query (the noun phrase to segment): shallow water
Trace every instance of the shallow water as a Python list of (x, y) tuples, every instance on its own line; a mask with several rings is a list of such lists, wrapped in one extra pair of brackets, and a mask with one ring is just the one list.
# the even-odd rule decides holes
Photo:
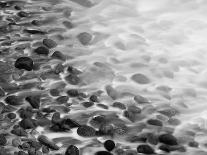
[[(179, 154), (207, 154), (199, 150), (206, 151), (206, 140), (207, 116), (206, 111), (207, 107), (206, 103), (207, 95), (207, 72), (206, 68), (207, 64), (206, 43), (207, 25), (206, 12), (207, 6), (205, 0), (125, 0), (98, 0), (91, 2), (86, 2), (82, 3), (82, 0), (61, 0), (55, 1), (49, 0), (45, 1), (31, 0), (24, 5), (25, 9), (33, 13), (30, 19), (42, 19), (43, 23), (39, 29), (44, 30), (51, 30), (47, 37), (55, 40), (58, 45), (51, 51), (60, 51), (64, 53), (67, 59), (62, 65), (66, 65), (70, 64), (84, 72), (80, 76), (82, 83), (78, 85), (64, 85), (66, 72), (61, 73), (61, 77), (53, 77), (42, 80), (40, 85), (46, 89), (38, 93), (45, 94), (45, 100), (43, 105), (50, 106), (51, 99), (46, 95), (49, 89), (59, 87), (63, 89), (77, 88), (90, 94), (99, 90), (103, 91), (100, 98), (101, 102), (110, 108), (105, 110), (97, 106), (94, 106), (87, 110), (79, 104), (72, 104), (70, 113), (62, 113), (61, 117), (69, 117), (83, 122), (88, 121), (88, 117), (94, 116), (100, 114), (118, 114), (121, 119), (128, 125), (132, 127), (138, 125), (129, 121), (124, 118), (121, 110), (111, 106), (114, 101), (119, 101), (128, 106), (136, 103), (133, 96), (140, 95), (147, 99), (152, 107), (149, 106), (144, 112), (143, 120), (154, 117), (157, 113), (152, 113), (153, 109), (160, 110), (171, 107), (179, 111), (175, 118), (181, 120), (181, 124), (175, 127), (174, 135), (181, 137), (185, 135), (185, 131), (192, 131), (196, 133), (195, 139), (200, 143), (200, 147), (197, 149), (190, 148), (184, 153), (179, 152)], [(65, 133), (53, 133), (49, 131), (45, 131), (44, 128), (37, 128), (38, 134), (44, 134), (52, 139), (60, 137), (72, 137), (83, 142), (78, 142), (77, 146), (83, 149), (83, 155), (91, 154), (99, 149), (103, 149), (103, 145), (97, 144), (96, 138), (83, 138), (77, 135), (76, 130)], [(92, 34), (92, 41), (87, 45), (83, 45), (78, 41), (77, 35), (82, 32), (87, 32)], [(44, 64), (38, 74), (43, 74), (47, 68), (49, 69), (60, 61), (56, 60), (38, 59), (36, 59)], [(118, 136), (114, 139), (120, 142), (120, 146), (129, 146), (134, 150), (138, 145), (126, 142), (122, 136)], [(32, 47), (37, 47), (39, 41), (41, 40), (41, 36), (30, 36), (32, 39), (31, 43)], [(36, 72), (32, 72), (27, 75), (28, 81), (38, 81), (39, 79), (35, 77)], [(69, 20), (73, 25), (73, 28), (68, 27), (62, 23)], [(23, 52), (35, 58), (32, 54), (30, 47)], [(27, 20), (23, 19), (19, 24), (26, 25)], [(16, 84), (21, 84), (26, 82), (21, 80)], [(79, 101), (70, 99), (70, 101), (75, 103)], [(8, 58), (4, 61), (13, 60), (12, 58)], [(23, 97), (28, 93), (22, 92)], [(63, 145), (60, 139), (59, 146)], [(102, 142), (105, 138), (97, 140)], [(40, 6), (44, 6), (45, 12)], [(13, 13), (13, 9), (7, 12)], [(139, 105), (143, 108), (146, 105)], [(63, 91), (61, 95), (66, 95)], [(2, 15), (5, 11), (1, 11)], [(33, 89), (34, 93), (37, 89)]]

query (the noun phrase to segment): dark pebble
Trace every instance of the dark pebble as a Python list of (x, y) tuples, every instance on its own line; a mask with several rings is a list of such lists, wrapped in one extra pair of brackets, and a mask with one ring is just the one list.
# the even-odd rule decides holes
[(59, 112), (55, 112), (52, 117), (52, 123), (56, 124), (61, 122), (60, 113)]
[(26, 137), (27, 136), (27, 132), (22, 128), (13, 128), (15, 129), (11, 130), (11, 133), (18, 136), (22, 137)]
[(128, 135), (130, 136), (126, 137), (126, 141), (129, 142), (133, 143), (142, 142), (146, 142), (147, 140), (147, 136), (145, 135), (140, 134), (142, 135)]
[(62, 125), (69, 126), (69, 128), (74, 128), (81, 127), (81, 125), (77, 122), (74, 120), (67, 118), (65, 120), (64, 118), (62, 122), (61, 123)]
[(98, 96), (95, 95), (91, 95), (89, 99), (90, 101), (95, 102), (99, 102)]
[(84, 125), (80, 126), (77, 130), (77, 134), (80, 136), (85, 137), (92, 137), (96, 135), (96, 130), (95, 129), (91, 127), (86, 125)]
[(51, 125), (51, 122), (48, 118), (44, 117), (46, 118), (41, 118), (36, 121), (37, 125), (44, 127), (47, 126)]
[(161, 150), (168, 153), (171, 152), (171, 151), (168, 145), (160, 145), (159, 148)]
[(20, 17), (28, 17), (29, 15), (29, 13), (22, 11), (21, 11), (16, 14)]
[(43, 145), (39, 142), (35, 141), (31, 141), (30, 144), (30, 146), (36, 150), (39, 150), (42, 146)]
[(21, 148), (23, 150), (29, 150), (30, 148), (30, 144), (26, 142), (25, 142), (18, 147)]
[(199, 145), (199, 143), (195, 141), (192, 141), (187, 144), (191, 147), (195, 147), (196, 149)]
[(83, 73), (79, 70), (71, 66), (68, 66), (67, 71), (72, 74), (77, 74), (75, 75), (80, 74)]
[(27, 118), (22, 120), (19, 122), (19, 124), (23, 129), (34, 129), (36, 126), (36, 124), (33, 119)]
[(92, 102), (82, 102), (84, 103), (80, 103), (86, 108), (88, 108), (94, 105), (94, 103)]
[(107, 151), (112, 151), (115, 147), (115, 142), (112, 140), (107, 140), (104, 142), (104, 146)]
[(148, 122), (147, 123), (151, 125), (158, 126), (163, 126), (163, 124), (160, 120), (154, 119), (150, 119), (146, 121)]
[(80, 83), (80, 79), (77, 75), (71, 74), (67, 76), (66, 75), (65, 79), (69, 84), (74, 85), (78, 85)]
[(79, 155), (80, 153), (79, 154), (79, 150), (76, 146), (72, 145), (69, 145), (66, 150), (65, 155)]
[(39, 142), (53, 150), (59, 150), (60, 149), (59, 146), (58, 146), (53, 142), (49, 140), (46, 136), (42, 135), (39, 135), (41, 136), (37, 136), (39, 137), (37, 138)]
[(19, 112), (18, 110), (20, 118), (24, 118), (22, 119), (27, 118), (31, 118), (33, 116), (33, 112), (31, 110), (25, 109), (19, 109)]
[(50, 89), (50, 95), (53, 96), (59, 96), (60, 93), (58, 89)]
[(33, 35), (43, 35), (47, 33), (45, 32), (40, 30), (30, 29), (25, 29), (22, 31)]
[(98, 133), (100, 136), (105, 135), (112, 136), (114, 133), (114, 127), (112, 125), (108, 124), (102, 124), (99, 128)]
[(79, 91), (76, 89), (69, 89), (67, 92), (67, 94), (71, 97), (78, 97), (79, 95)]
[(59, 64), (56, 65), (54, 69), (55, 74), (59, 74), (64, 72), (64, 66), (63, 65), (59, 63)]
[(15, 119), (16, 118), (16, 114), (14, 113), (11, 113), (7, 114), (7, 117), (10, 119)]
[(56, 101), (60, 104), (62, 104), (67, 103), (67, 102), (69, 98), (68, 96), (61, 96), (57, 98), (56, 97)]
[(55, 48), (57, 45), (57, 43), (51, 39), (43, 39), (43, 43), (47, 48), (52, 49), (50, 48)]
[(138, 107), (134, 105), (129, 105), (131, 106), (128, 106), (127, 110), (130, 112), (138, 114), (141, 113), (141, 109)]
[(96, 105), (99, 107), (105, 109), (109, 109), (109, 107), (107, 105), (99, 103), (99, 104)]
[(148, 154), (154, 154), (154, 149), (150, 146), (146, 144), (141, 144), (143, 145), (139, 145), (137, 148), (137, 152), (139, 153)]
[(40, 105), (40, 95), (37, 95), (33, 96), (29, 96), (24, 99), (29, 102), (32, 107), (36, 109), (39, 109)]
[(11, 95), (9, 96), (8, 96), (5, 98), (5, 102), (10, 105), (15, 106), (21, 105), (24, 103), (22, 102), (21, 102), (19, 97), (15, 95)]
[(7, 141), (6, 137), (4, 136), (6, 135), (0, 134), (0, 145), (2, 146), (6, 145)]
[(123, 116), (125, 117), (132, 122), (135, 122), (136, 118), (136, 114), (130, 111), (126, 110), (123, 112)]
[(35, 49), (34, 50), (35, 53), (41, 55), (48, 55), (49, 53), (49, 49), (43, 46), (39, 46), (41, 47), (38, 47)]
[(63, 21), (62, 23), (66, 28), (71, 29), (75, 26), (69, 21)]
[(17, 5), (16, 6), (15, 4), (14, 9), (19, 10), (21, 10), (21, 7)]
[(41, 25), (41, 22), (38, 20), (32, 20), (31, 23), (32, 25), (39, 26)]
[(43, 145), (42, 148), (42, 153), (47, 154), (48, 154), (50, 150), (49, 149), (47, 146)]
[(107, 151), (99, 151), (94, 154), (96, 155), (113, 155), (113, 154)]
[(118, 108), (122, 110), (126, 109), (126, 107), (123, 103), (119, 102), (114, 102), (112, 106)]
[(62, 53), (60, 51), (56, 51), (50, 56), (54, 59), (58, 59), (64, 61), (66, 60), (66, 56)]
[(33, 60), (31, 58), (27, 57), (22, 57), (18, 58), (15, 62), (14, 66), (19, 69), (23, 69), (29, 71), (31, 71), (33, 68)]
[(165, 144), (168, 145), (177, 145), (177, 143), (178, 145), (177, 138), (170, 134), (163, 134), (158, 137), (158, 138), (160, 142)]
[(42, 108), (42, 112), (49, 113), (56, 112), (56, 110), (49, 107), (45, 107), (47, 108)]
[(147, 141), (149, 144), (156, 145), (158, 144), (159, 140), (158, 141), (158, 136), (153, 133), (147, 133)]
[(92, 35), (86, 32), (83, 32), (79, 34), (78, 33), (77, 37), (81, 44), (84, 45), (88, 45), (92, 39)]
[(89, 123), (93, 126), (95, 127), (99, 127), (103, 124), (106, 124), (107, 122), (106, 117), (102, 115), (97, 115), (99, 116), (94, 116), (90, 121)]
[(23, 151), (19, 151), (18, 154), (19, 155), (29, 155), (27, 153)]

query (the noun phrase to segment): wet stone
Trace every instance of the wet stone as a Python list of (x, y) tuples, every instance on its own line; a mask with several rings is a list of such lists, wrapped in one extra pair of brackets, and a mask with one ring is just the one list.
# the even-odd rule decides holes
[(98, 96), (94, 95), (91, 95), (89, 99), (91, 102), (99, 102)]
[(154, 149), (150, 146), (146, 144), (141, 144), (143, 145), (139, 145), (137, 148), (137, 152), (139, 153), (148, 154), (154, 154)]
[(57, 98), (56, 97), (56, 101), (60, 104), (62, 104), (67, 103), (67, 102), (69, 98), (68, 96), (61, 96)]
[(80, 126), (77, 130), (77, 134), (80, 136), (85, 137), (92, 137), (96, 135), (96, 130), (95, 129), (91, 127), (86, 125), (84, 125)]
[(136, 95), (134, 98), (134, 99), (138, 104), (149, 103), (149, 100), (146, 98), (140, 95)]
[(42, 144), (40, 142), (36, 141), (31, 141), (30, 144), (30, 146), (36, 150), (39, 150), (42, 146)]
[(19, 122), (19, 124), (23, 129), (34, 129), (36, 126), (36, 124), (33, 119), (27, 118), (22, 120)]
[(112, 151), (115, 147), (115, 142), (112, 140), (106, 140), (104, 143), (104, 148), (108, 151)]
[(58, 89), (50, 89), (50, 95), (53, 96), (59, 96), (60, 93)]
[(29, 13), (22, 11), (21, 11), (16, 14), (20, 17), (28, 17), (29, 15)]
[(80, 79), (77, 75), (71, 74), (67, 76), (66, 75), (65, 79), (69, 84), (74, 85), (78, 85), (80, 83)]
[(188, 143), (188, 146), (197, 148), (199, 145), (199, 143), (195, 141), (192, 141)]
[(92, 38), (92, 35), (86, 32), (83, 32), (77, 35), (77, 39), (79, 40), (82, 45), (87, 45), (91, 42)]
[(4, 110), (6, 105), (2, 102), (0, 102), (0, 115), (3, 111), (4, 113)]
[(139, 84), (146, 84), (150, 83), (150, 79), (146, 76), (144, 74), (138, 73), (139, 74), (135, 74), (131, 76), (131, 79), (135, 82)]
[(114, 100), (116, 100), (119, 96), (119, 94), (112, 86), (108, 85), (105, 87), (105, 88), (108, 95), (109, 96)]
[(136, 118), (136, 114), (130, 111), (125, 110), (123, 113), (124, 118), (125, 117), (132, 122), (135, 122)]
[(11, 133), (18, 136), (22, 137), (26, 137), (27, 136), (27, 132), (22, 128), (13, 128), (15, 129), (11, 130)]
[(79, 95), (79, 91), (76, 89), (69, 89), (67, 92), (67, 94), (71, 97), (78, 97)]
[(141, 113), (141, 109), (138, 107), (134, 105), (131, 105), (127, 107), (127, 110), (130, 112), (137, 114)]
[(99, 151), (94, 154), (96, 155), (113, 155), (113, 154), (107, 151)]
[(0, 134), (0, 145), (2, 146), (6, 145), (7, 141), (7, 140), (4, 134)]
[(40, 105), (40, 95), (37, 95), (33, 96), (29, 96), (24, 99), (29, 102), (32, 107), (36, 109), (39, 109)]
[(163, 126), (163, 124), (160, 120), (154, 119), (150, 119), (146, 121), (148, 122), (147, 123), (150, 125), (159, 126)]
[(60, 51), (56, 51), (50, 56), (54, 59), (58, 59), (64, 61), (66, 60), (66, 56), (62, 53)]
[(163, 143), (167, 145), (177, 145), (178, 144), (177, 139), (177, 138), (170, 134), (163, 134), (158, 137), (159, 141), (159, 142)]
[(40, 135), (39, 137), (38, 135), (38, 140), (39, 142), (53, 150), (59, 150), (60, 149), (59, 146), (57, 146), (54, 142), (49, 140), (46, 136), (42, 135)]
[(141, 142), (146, 142), (147, 140), (147, 135), (143, 134), (145, 135), (142, 134), (140, 135), (128, 135), (125, 140), (128, 142), (134, 143)]
[(23, 150), (29, 150), (30, 148), (30, 144), (26, 142), (19, 146), (19, 148), (21, 148)]
[(100, 103), (95, 106), (105, 109), (109, 109), (110, 108), (106, 105), (104, 104), (100, 104)]
[(17, 5), (15, 5), (14, 8), (16, 10), (21, 10), (21, 7)]
[(31, 71), (33, 68), (33, 60), (31, 58), (27, 57), (22, 57), (18, 58), (15, 62), (14, 66), (19, 69), (23, 69), (29, 71)]
[(37, 20), (32, 20), (31, 23), (32, 25), (39, 26), (41, 25), (41, 21)]
[(23, 108), (19, 109), (19, 112), (18, 110), (20, 118), (24, 118), (22, 119), (27, 118), (31, 118), (33, 116), (33, 112), (28, 109), (21, 109)]
[(16, 114), (14, 113), (11, 113), (7, 114), (7, 117), (10, 119), (15, 119), (16, 118)]
[(123, 103), (119, 102), (114, 102), (112, 106), (118, 108), (122, 110), (125, 110), (126, 108), (126, 107)]
[(80, 104), (86, 108), (88, 108), (94, 105), (94, 102), (83, 102)]
[(76, 68), (72, 66), (68, 66), (67, 69), (67, 70), (69, 73), (77, 75), (83, 73), (81, 71)]
[(57, 64), (54, 69), (54, 72), (57, 74), (63, 73), (64, 71), (64, 66), (61, 64)]
[(62, 23), (67, 29), (71, 29), (75, 26), (69, 21), (63, 21)]
[(25, 32), (29, 34), (36, 35), (43, 35), (47, 33), (45, 32), (40, 30), (32, 29), (24, 29), (23, 32)]
[(69, 145), (66, 150), (65, 155), (79, 155), (80, 153), (79, 154), (79, 149), (74, 145)]
[(57, 44), (54, 40), (50, 39), (43, 39), (43, 43), (47, 48), (52, 49), (50, 48), (54, 48), (58, 45)]
[(178, 110), (177, 110), (173, 108), (170, 107), (162, 110), (158, 110), (158, 112), (169, 117), (172, 117), (178, 114), (179, 114)]
[(10, 105), (14, 106), (18, 106), (23, 104), (23, 103), (18, 96), (14, 95), (9, 95), (11, 96), (7, 96), (5, 99), (5, 102)]
[(34, 53), (41, 55), (46, 55), (46, 57), (49, 53), (49, 49), (43, 46), (39, 46), (41, 47), (36, 47), (38, 48), (34, 49)]

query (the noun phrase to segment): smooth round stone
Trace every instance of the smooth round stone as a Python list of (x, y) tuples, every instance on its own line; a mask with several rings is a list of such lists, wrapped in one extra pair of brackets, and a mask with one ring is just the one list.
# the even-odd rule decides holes
[(110, 136), (114, 134), (114, 127), (112, 125), (108, 124), (104, 124), (100, 125), (100, 126), (97, 134), (101, 136), (104, 135), (105, 135), (108, 136), (106, 135)]
[(64, 66), (60, 63), (56, 65), (54, 69), (54, 72), (57, 74), (63, 73), (64, 71)]
[(62, 104), (67, 103), (67, 102), (69, 98), (68, 96), (61, 96), (57, 98), (56, 97), (56, 101), (60, 104)]
[(22, 57), (18, 58), (15, 62), (14, 66), (19, 69), (23, 69), (29, 71), (31, 71), (33, 68), (33, 60), (31, 58), (27, 57)]
[(7, 117), (10, 119), (15, 119), (16, 118), (16, 114), (14, 113), (11, 113), (7, 114)]
[(177, 138), (170, 134), (163, 134), (158, 137), (159, 141), (159, 142), (163, 143), (167, 145), (177, 145), (178, 144), (177, 139)]
[(63, 21), (62, 23), (67, 29), (71, 29), (75, 26), (69, 21)]
[(35, 125), (34, 120), (27, 118), (22, 120), (19, 122), (19, 125), (24, 129), (34, 129), (36, 127), (36, 123)]
[(22, 119), (27, 118), (31, 118), (33, 116), (33, 112), (27, 109), (19, 109), (18, 113), (19, 113), (20, 118), (24, 118)]
[(21, 102), (19, 97), (15, 95), (9, 95), (11, 96), (7, 96), (5, 99), (5, 102), (10, 105), (14, 106), (18, 106), (23, 104), (23, 102)]
[(92, 137), (96, 135), (96, 130), (95, 129), (91, 127), (86, 125), (84, 125), (80, 126), (77, 130), (77, 134), (80, 136), (85, 137)]
[(158, 110), (158, 112), (169, 117), (172, 117), (180, 113), (179, 112), (179, 111), (173, 108), (170, 107), (162, 110)]
[(122, 110), (126, 109), (126, 107), (123, 103), (119, 102), (114, 102), (112, 106), (118, 108)]
[(59, 96), (60, 93), (58, 89), (50, 89), (50, 95), (53, 96)]
[(137, 148), (137, 152), (139, 153), (148, 154), (154, 154), (154, 149), (150, 146), (146, 144), (141, 144), (143, 145), (139, 145)]
[(147, 123), (150, 125), (159, 126), (163, 126), (163, 124), (160, 120), (154, 119), (150, 119), (146, 121), (148, 122)]
[(20, 17), (28, 17), (29, 15), (29, 13), (22, 11), (21, 11), (16, 14)]
[(89, 99), (91, 102), (99, 102), (98, 96), (94, 95), (91, 95)]
[(139, 142), (143, 142), (143, 143), (147, 141), (147, 135), (145, 134), (141, 134), (139, 135), (129, 135), (124, 139), (128, 142), (135, 143)]
[(38, 48), (34, 49), (34, 53), (41, 55), (48, 55), (49, 53), (49, 49), (43, 46), (39, 46), (41, 47), (36, 47)]
[(131, 78), (133, 81), (139, 84), (149, 84), (150, 83), (150, 79), (146, 76), (144, 74), (138, 73), (133, 75), (132, 74)]
[(0, 134), (0, 145), (2, 146), (6, 145), (7, 141), (6, 137), (4, 136), (6, 135)]
[(66, 56), (62, 53), (60, 51), (56, 51), (50, 56), (54, 59), (58, 59), (64, 61), (66, 60)]
[(18, 136), (23, 137), (24, 137), (28, 136), (26, 131), (22, 128), (13, 128), (15, 129), (11, 130), (11, 133)]
[(77, 35), (77, 39), (79, 40), (82, 45), (87, 45), (91, 42), (92, 38), (92, 35), (86, 32), (83, 32)]
[(113, 155), (113, 154), (107, 151), (99, 151), (94, 154), (96, 155)]
[(103, 104), (98, 104), (95, 106), (105, 109), (109, 109), (109, 107), (107, 105)]
[(149, 100), (146, 98), (140, 95), (136, 95), (134, 98), (135, 101), (139, 104), (149, 103)]
[(67, 76), (66, 75), (65, 79), (69, 84), (74, 85), (78, 85), (80, 83), (80, 79), (77, 75), (71, 74)]
[(67, 92), (67, 94), (71, 97), (78, 97), (79, 95), (79, 91), (76, 89), (69, 89)]
[(53, 150), (59, 150), (60, 149), (58, 145), (57, 145), (52, 141), (49, 140), (46, 136), (42, 135), (39, 135), (41, 136), (37, 136), (39, 137), (37, 138), (40, 143), (48, 147)]
[(74, 145), (69, 145), (66, 150), (65, 155), (79, 155), (80, 153), (79, 154), (79, 149)]
[(40, 21), (35, 19), (36, 20), (32, 20), (31, 23), (32, 25), (36, 26), (40, 26), (41, 24), (41, 22)]
[(171, 151), (168, 145), (160, 145), (159, 148), (161, 150), (168, 153), (171, 152)]
[(108, 151), (112, 151), (115, 147), (115, 142), (112, 140), (106, 140), (104, 143), (104, 148)]
[(21, 7), (17, 5), (15, 5), (14, 8), (16, 10), (21, 10)]
[(57, 44), (54, 40), (50, 39), (43, 39), (43, 43), (47, 48), (52, 49), (50, 48), (54, 48), (58, 45)]
[(56, 124), (61, 122), (60, 113), (59, 112), (55, 112), (52, 117), (52, 123), (55, 123)]
[(94, 105), (94, 102), (85, 102), (81, 103), (82, 105), (83, 106), (86, 108), (88, 108)]
[(29, 102), (31, 106), (35, 109), (39, 109), (40, 105), (40, 95), (37, 95), (33, 96), (29, 96), (24, 99)]

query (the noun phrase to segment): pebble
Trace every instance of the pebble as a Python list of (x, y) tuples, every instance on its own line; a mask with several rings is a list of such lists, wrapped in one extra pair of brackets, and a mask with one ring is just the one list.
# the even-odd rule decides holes
[(134, 99), (138, 104), (149, 103), (149, 100), (146, 98), (140, 95), (136, 95), (134, 98)]
[(90, 43), (92, 39), (92, 35), (86, 32), (83, 32), (77, 35), (77, 39), (79, 40), (82, 45), (89, 45), (89, 43)]
[(42, 148), (42, 153), (47, 154), (48, 154), (50, 150), (49, 149), (47, 146), (43, 145)]
[(89, 99), (91, 102), (99, 102), (98, 96), (96, 95), (91, 95)]
[(0, 102), (0, 115), (3, 111), (4, 113), (4, 110), (6, 105), (2, 102)]
[(178, 144), (177, 139), (177, 138), (170, 134), (163, 134), (158, 137), (159, 141), (159, 142), (163, 143), (167, 145), (177, 145)]
[(92, 137), (96, 135), (96, 130), (93, 128), (87, 125), (83, 125), (79, 127), (78, 126), (77, 133), (78, 135), (84, 137)]
[(103, 104), (99, 104), (101, 103), (97, 104), (96, 105), (96, 106), (104, 109), (109, 109), (109, 107), (107, 105)]
[(43, 46), (41, 46), (37, 47), (35, 50), (34, 48), (34, 53), (41, 55), (46, 55), (46, 57), (49, 53), (49, 49)]
[(69, 145), (66, 150), (65, 155), (79, 155), (80, 153), (79, 154), (79, 149), (74, 145)]
[(58, 45), (57, 44), (54, 40), (50, 39), (43, 39), (43, 43), (47, 48), (52, 49), (50, 48), (54, 48)]
[(154, 154), (154, 149), (150, 146), (146, 144), (142, 144), (137, 147), (137, 151), (138, 153), (149, 154)]
[(23, 129), (34, 129), (36, 126), (36, 124), (33, 119), (27, 118), (23, 119), (19, 122), (19, 124)]
[(31, 23), (32, 25), (39, 26), (41, 25), (41, 21), (34, 19), (36, 20), (32, 20)]
[(77, 75), (83, 73), (81, 71), (76, 68), (72, 67), (74, 66), (69, 66), (68, 65), (67, 70), (69, 73)]
[(66, 56), (62, 53), (60, 51), (56, 51), (50, 56), (54, 59), (58, 59), (64, 61), (66, 60)]
[(35, 109), (39, 109), (40, 105), (40, 95), (35, 95), (33, 96), (29, 96), (24, 99), (29, 102), (31, 106)]
[(64, 125), (66, 125), (70, 127), (70, 128), (74, 128), (82, 126), (80, 124), (74, 120), (67, 118), (65, 120), (64, 118), (61, 124)]
[(118, 108), (122, 110), (125, 110), (126, 108), (126, 107), (123, 103), (119, 102), (114, 102), (112, 106)]
[(19, 151), (18, 154), (19, 155), (29, 155), (27, 153), (23, 151)]
[(147, 133), (147, 141), (148, 143), (153, 145), (157, 145), (159, 141), (158, 138), (158, 136), (156, 134), (152, 133)]
[(27, 71), (31, 71), (33, 68), (33, 60), (31, 58), (27, 57), (22, 57), (18, 58), (15, 62), (14, 66), (19, 69), (23, 69)]
[(14, 9), (19, 10), (21, 10), (21, 7), (17, 5), (16, 6), (15, 4)]
[(114, 134), (114, 127), (112, 125), (108, 124), (104, 124), (100, 125), (98, 132), (98, 134), (102, 136), (103, 135), (109, 135), (110, 136)]
[(147, 140), (147, 135), (145, 134), (135, 135), (131, 134), (133, 135), (128, 135), (125, 140), (128, 142), (134, 143), (141, 142), (146, 142)]
[(55, 112), (52, 117), (52, 123), (57, 124), (61, 122), (60, 113), (59, 112)]
[(0, 134), (0, 145), (2, 146), (6, 145), (7, 141), (7, 140), (4, 134)]
[(102, 124), (106, 124), (107, 122), (107, 120), (105, 116), (103, 115), (97, 115), (99, 116), (94, 116), (89, 122), (92, 126), (96, 127), (100, 127)]
[(26, 137), (27, 136), (27, 132), (22, 128), (16, 128), (12, 130), (11, 129), (11, 133), (18, 136), (22, 137)]
[(29, 150), (30, 148), (30, 144), (26, 142), (24, 142), (21, 146), (20, 144), (20, 148), (23, 150)]
[(86, 108), (88, 108), (94, 105), (94, 102), (83, 102), (81, 103), (83, 107), (84, 106)]
[(8, 96), (4, 99), (7, 104), (14, 106), (22, 105), (24, 103), (22, 102), (21, 102), (20, 98), (18, 96), (14, 95), (9, 95), (11, 96)]
[(160, 120), (154, 119), (150, 119), (146, 121), (148, 122), (147, 123), (150, 125), (159, 126), (163, 126), (163, 124)]
[(64, 66), (63, 65), (59, 63), (59, 64), (56, 65), (54, 69), (54, 72), (57, 74), (63, 73), (64, 71)]
[(14, 113), (8, 113), (7, 116), (9, 119), (15, 119), (16, 118), (16, 114)]
[(139, 84), (146, 84), (150, 83), (150, 79), (146, 76), (144, 74), (138, 73), (133, 75), (132, 74), (131, 78), (133, 81)]
[(47, 33), (45, 32), (40, 30), (32, 29), (25, 29), (22, 31), (33, 35), (43, 35)]
[(108, 95), (109, 96), (114, 100), (116, 100), (119, 96), (119, 94), (112, 86), (108, 85), (104, 87), (106, 88), (105, 89)]
[(33, 116), (33, 112), (27, 109), (21, 109), (23, 108), (19, 109), (19, 112), (18, 110), (20, 118), (24, 118), (22, 119), (27, 118), (31, 118)]
[(69, 21), (63, 21), (62, 23), (66, 28), (71, 29), (75, 26)]
[(199, 143), (195, 141), (192, 141), (188, 143), (188, 146), (197, 148), (199, 145)]
[(177, 126), (181, 124), (181, 121), (178, 119), (174, 118), (170, 118), (168, 121), (169, 124), (175, 126)]
[(125, 110), (123, 113), (124, 118), (125, 117), (132, 122), (135, 122), (136, 118), (136, 114), (130, 111)]
[(41, 136), (37, 136), (39, 137), (37, 138), (39, 142), (53, 150), (59, 150), (60, 149), (59, 146), (58, 146), (53, 142), (49, 140), (46, 136), (42, 135), (39, 135)]
[(164, 145), (160, 145), (159, 148), (161, 150), (168, 153), (172, 151), (170, 149), (169, 146), (165, 145)]
[(17, 147), (21, 144), (21, 140), (19, 138), (15, 138), (13, 139), (12, 140), (12, 146)]
[(104, 143), (104, 148), (108, 151), (112, 151), (115, 147), (116, 146), (114, 141), (112, 140), (106, 140)]
[(51, 94), (49, 95), (56, 97), (54, 96), (59, 96), (60, 93), (58, 89), (50, 89), (49, 93)]
[(35, 150), (39, 150), (42, 146), (42, 144), (40, 142), (32, 140), (30, 143), (31, 147), (35, 149)]
[(65, 79), (69, 84), (74, 85), (78, 85), (80, 83), (80, 79), (77, 75), (71, 74), (67, 76), (66, 75)]
[(173, 108), (170, 107), (162, 110), (158, 110), (158, 112), (169, 117), (172, 117), (178, 114), (179, 114), (178, 110), (177, 110)]
[(67, 89), (67, 94), (71, 97), (78, 97), (79, 95), (79, 91), (76, 89), (69, 89), (68, 91)]
[(107, 151), (99, 151), (94, 154), (96, 155), (113, 155), (113, 154)]
[(60, 104), (62, 104), (67, 103), (67, 102), (69, 98), (68, 96), (58, 96), (60, 97), (56, 98), (56, 101)]
[(129, 105), (127, 108), (128, 111), (133, 113), (137, 114), (141, 113), (142, 110), (138, 107), (134, 105)]
[(133, 150), (127, 150), (122, 154), (125, 155), (137, 155), (137, 151)]
[(22, 11), (21, 11), (16, 14), (20, 17), (28, 17), (29, 15), (29, 13)]

